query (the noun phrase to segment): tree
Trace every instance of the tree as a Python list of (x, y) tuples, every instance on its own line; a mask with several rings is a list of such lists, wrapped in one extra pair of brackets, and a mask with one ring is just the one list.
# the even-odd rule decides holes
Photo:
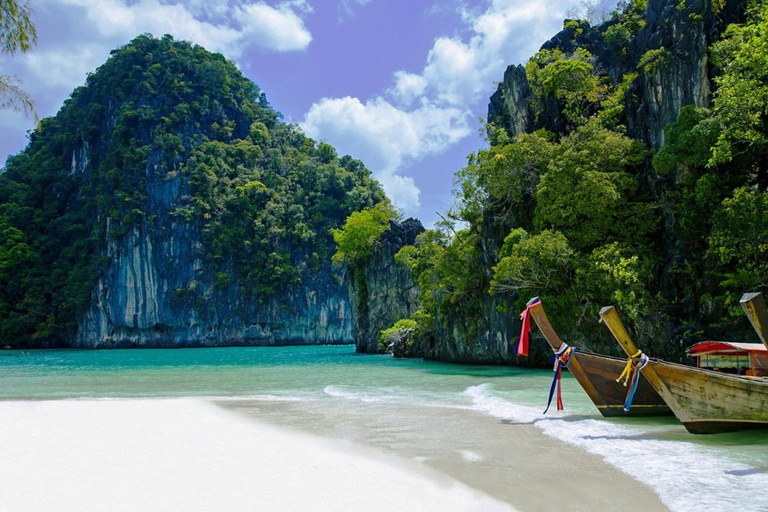
[(343, 227), (338, 229), (330, 229), (337, 246), (337, 251), (333, 256), (334, 263), (345, 263), (351, 266), (358, 266), (365, 262), (372, 252), (375, 241), (390, 228), (390, 222), (398, 216), (389, 202), (380, 202), (373, 207), (354, 212), (347, 217)]
[(383, 351), (389, 348), (404, 342), (407, 343), (412, 342), (411, 337), (418, 328), (416, 320), (408, 318), (399, 320), (393, 324), (390, 328), (384, 329), (380, 331), (379, 348)]
[(763, 191), (750, 187), (736, 189), (732, 197), (725, 199), (713, 217), (713, 228), (709, 240), (709, 255), (718, 259), (722, 265), (724, 279), (720, 285), (735, 291), (731, 296), (736, 296), (744, 290), (762, 289), (768, 284), (768, 191)]
[(622, 134), (607, 130), (593, 120), (562, 139), (555, 150), (548, 171), (542, 176), (537, 188), (535, 216), (539, 229), (552, 229), (565, 235), (572, 247), (581, 250), (590, 250), (609, 241), (618, 240), (634, 241), (641, 246), (646, 240), (646, 235), (655, 228), (653, 217), (648, 210), (648, 205), (633, 200), (639, 185), (634, 170), (643, 163), (647, 153), (641, 143)]
[(730, 25), (721, 40), (712, 46), (711, 52), (713, 63), (720, 67), (721, 73), (714, 79), (717, 88), (714, 98), (714, 115), (721, 123), (723, 128), (713, 149), (708, 165), (712, 166), (731, 161), (736, 154), (746, 152), (757, 154), (763, 153), (768, 143), (766, 128), (768, 105), (768, 25), (768, 15), (759, 2), (750, 13), (750, 20), (742, 25)]
[[(18, 51), (27, 52), (37, 41), (37, 34), (34, 26), (30, 19), (31, 9), (27, 4), (26, 0), (0, 0), (0, 52), (12, 55)], [(0, 109), (11, 109), (22, 112), (26, 115), (32, 114), (37, 122), (38, 118), (34, 108), (34, 103), (30, 97), (21, 87), (21, 81), (15, 76), (0, 73)]]
[(609, 88), (601, 77), (596, 74), (593, 62), (593, 57), (590, 52), (582, 48), (578, 48), (569, 56), (560, 50), (541, 50), (529, 60), (525, 67), (526, 75), (530, 85), (538, 117), (541, 113), (543, 104), (547, 96), (551, 95), (563, 105), (563, 115), (573, 126), (578, 126), (586, 122), (597, 106), (605, 97)]

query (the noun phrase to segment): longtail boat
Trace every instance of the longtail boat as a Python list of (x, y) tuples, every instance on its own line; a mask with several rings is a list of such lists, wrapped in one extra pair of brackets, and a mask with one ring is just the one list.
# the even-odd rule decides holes
[[(699, 368), (657, 360), (650, 360), (636, 347), (626, 330), (613, 306), (607, 306), (600, 311), (600, 316), (629, 358), (628, 365), (642, 374), (655, 389), (689, 432), (696, 434), (716, 433), (758, 428), (768, 428), (768, 379), (758, 376), (762, 371), (755, 367), (750, 368), (751, 375), (737, 375), (711, 369)], [(757, 326), (767, 326), (765, 304), (760, 295), (748, 294), (742, 297), (742, 305), (764, 341), (766, 331)], [(760, 344), (739, 344), (748, 353), (758, 354), (762, 352), (759, 348)]]
[[(617, 383), (616, 379), (625, 367), (625, 361), (614, 357), (583, 352), (577, 350), (572, 353), (567, 368), (578, 382), (602, 415), (606, 417), (627, 415), (632, 416), (660, 416), (673, 414), (670, 409), (646, 379), (641, 378), (632, 407), (629, 411), (623, 410), (628, 389)], [(538, 297), (534, 297), (527, 303), (527, 308), (542, 334), (556, 355), (563, 354), (568, 347), (559, 337), (553, 328)]]

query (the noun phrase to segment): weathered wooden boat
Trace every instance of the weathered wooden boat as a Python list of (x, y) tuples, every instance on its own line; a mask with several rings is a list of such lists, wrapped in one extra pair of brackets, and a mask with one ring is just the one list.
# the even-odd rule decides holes
[[(567, 367), (600, 412), (604, 417), (617, 416), (657, 416), (672, 415), (672, 411), (645, 378), (641, 378), (632, 407), (628, 412), (623, 410), (627, 392), (627, 388), (617, 383), (616, 379), (625, 367), (625, 360), (614, 357), (577, 351), (572, 354), (570, 362)], [(538, 328), (556, 354), (563, 353), (567, 347), (554, 330), (538, 298), (533, 298), (528, 302), (527, 307)]]
[[(756, 376), (731, 374), (710, 369), (699, 368), (657, 360), (646, 360), (627, 332), (613, 306), (601, 309), (600, 316), (634, 365), (645, 364), (640, 369), (643, 375), (663, 399), (689, 432), (697, 434), (716, 433), (758, 428), (768, 428), (768, 379)], [(750, 308), (755, 311), (755, 318), (764, 326), (765, 310), (764, 301), (761, 308), (753, 293), (742, 297), (742, 304), (749, 315)], [(751, 368), (752, 373), (759, 373), (759, 368)], [(749, 347), (757, 353), (756, 347)]]

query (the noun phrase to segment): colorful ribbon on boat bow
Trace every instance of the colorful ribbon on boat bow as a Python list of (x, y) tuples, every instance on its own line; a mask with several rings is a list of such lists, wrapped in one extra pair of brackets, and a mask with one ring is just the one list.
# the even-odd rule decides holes
[(555, 372), (549, 395), (547, 406), (544, 412), (546, 414), (550, 406), (554, 394), (556, 389), (557, 395), (556, 405), (558, 412), (564, 409), (561, 393), (561, 378), (562, 368), (567, 368), (572, 360), (573, 356), (577, 349), (574, 347), (569, 347), (564, 341), (554, 356), (554, 366), (553, 371)]
[(631, 385), (628, 390), (623, 409), (625, 412), (629, 412), (631, 408), (639, 382), (640, 372), (649, 362), (649, 358), (639, 350), (629, 357), (622, 373), (616, 380), (617, 383), (624, 379), (623, 385), (627, 388), (627, 384), (631, 379)]
[(535, 306), (541, 303), (540, 298), (535, 298), (523, 311), (520, 316), (522, 323), (522, 328), (520, 337), (517, 344), (516, 354), (519, 356), (528, 357), (529, 338), (530, 330), (530, 310)]

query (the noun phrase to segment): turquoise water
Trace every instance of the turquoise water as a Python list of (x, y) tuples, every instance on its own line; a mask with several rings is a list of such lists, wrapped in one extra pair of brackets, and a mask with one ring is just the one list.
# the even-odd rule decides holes
[(672, 510), (688, 510), (694, 504), (707, 510), (768, 510), (768, 430), (697, 437), (690, 434), (672, 418), (602, 418), (572, 377), (564, 374), (563, 395), (566, 411), (542, 415), (553, 372), (500, 366), (469, 366), (356, 354), (353, 346), (307, 346), (303, 347), (70, 351), (0, 351), (0, 400), (161, 398), (196, 397), (234, 400), (249, 398), (303, 402), (332, 414), (334, 410), (363, 402), (471, 409), (505, 421), (534, 424), (546, 434), (584, 448), (652, 487)]
[(183, 349), (11, 351), (0, 352), (0, 399), (102, 398), (237, 397), (270, 395), (280, 397), (316, 397), (327, 395), (327, 388), (374, 394), (400, 391), (423, 397), (449, 397), (471, 386), (491, 382), (503, 383), (513, 376), (517, 376), (515, 390), (522, 393), (539, 391), (538, 380), (550, 378), (548, 371), (533, 371), (501, 366), (466, 366), (374, 355), (356, 355), (353, 346), (299, 346), (295, 347), (205, 348)]

